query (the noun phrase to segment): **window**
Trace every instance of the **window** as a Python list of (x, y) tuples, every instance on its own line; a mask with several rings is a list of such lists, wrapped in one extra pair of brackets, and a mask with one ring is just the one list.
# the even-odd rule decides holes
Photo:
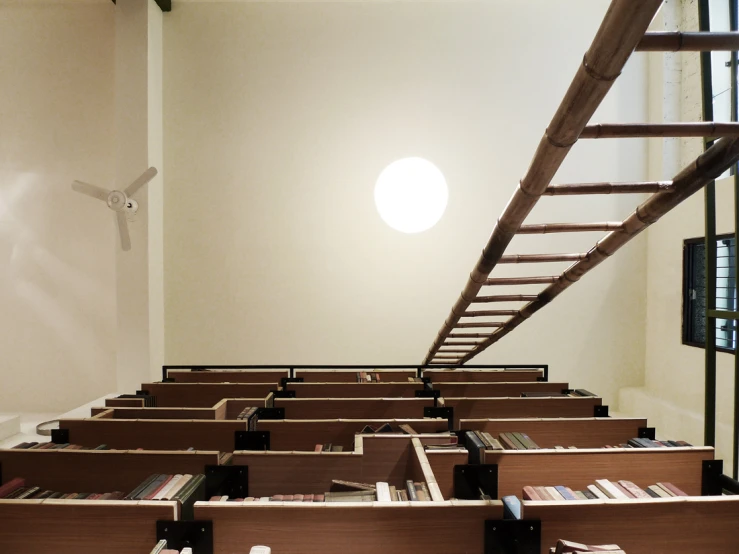
[[(684, 262), (683, 312), (683, 344), (701, 347), (705, 346), (705, 336), (706, 320), (705, 316), (706, 304), (705, 292), (706, 284), (705, 257), (705, 246), (703, 238), (685, 240), (683, 252)], [(737, 310), (737, 296), (735, 267), (736, 245), (733, 235), (722, 235), (717, 238), (716, 281), (716, 309), (732, 311)], [(716, 319), (716, 350), (727, 352), (734, 352), (736, 348), (736, 326), (733, 320)]]

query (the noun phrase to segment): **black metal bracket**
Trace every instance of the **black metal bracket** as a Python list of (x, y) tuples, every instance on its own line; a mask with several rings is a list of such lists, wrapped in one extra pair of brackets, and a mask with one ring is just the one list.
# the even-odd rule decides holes
[(304, 378), (302, 377), (284, 377), (280, 379), (281, 386), (283, 389), (290, 383), (300, 383), (304, 382)]
[(285, 407), (276, 408), (272, 407), (273, 408), (260, 407), (257, 411), (257, 415), (258, 419), (267, 420), (280, 420), (285, 419)]
[(537, 520), (485, 520), (484, 554), (541, 554), (541, 521)]
[(231, 499), (248, 497), (249, 484), (248, 473), (248, 466), (238, 465), (207, 465), (205, 468), (205, 499), (207, 500), (216, 495), (221, 496), (227, 495)]
[(258, 451), (270, 450), (270, 431), (235, 431), (235, 437), (234, 450), (237, 451), (247, 450)]
[(424, 407), (423, 416), (425, 418), (439, 418), (448, 420), (448, 428), (450, 432), (454, 430), (454, 412), (453, 407), (441, 407), (436, 406), (432, 407)]
[(156, 535), (157, 541), (163, 540), (167, 540), (167, 548), (171, 549), (180, 550), (189, 547), (199, 554), (213, 554), (213, 526), (212, 521), (168, 521), (160, 520), (156, 522)]
[(498, 495), (498, 466), (495, 464), (478, 464), (474, 465), (454, 465), (453, 476), (454, 498), (462, 500), (479, 500), (482, 494), (486, 494), (492, 499), (497, 499)]
[(296, 398), (296, 391), (294, 390), (273, 390), (269, 391), (273, 394), (273, 398)]
[(567, 394), (567, 395), (573, 392), (574, 390), (575, 389), (571, 389), (565, 388), (561, 390), (562, 395), (563, 394)]
[(66, 444), (70, 443), (69, 436), (69, 429), (51, 429), (51, 442), (58, 444)]
[(723, 460), (704, 460), (702, 463), (702, 479), (701, 496), (718, 496), (722, 495), (721, 475), (723, 474)]
[(170, 383), (175, 382), (175, 379), (173, 378), (167, 377), (162, 379), (162, 383)]
[(650, 427), (640, 427), (638, 430), (638, 438), (645, 438), (651, 440), (656, 440), (656, 428)]
[(607, 405), (603, 405), (597, 406), (598, 405), (594, 406), (594, 417), (609, 417), (609, 409)]
[(420, 377), (422, 382), (431, 384), (432, 382), (431, 377)]

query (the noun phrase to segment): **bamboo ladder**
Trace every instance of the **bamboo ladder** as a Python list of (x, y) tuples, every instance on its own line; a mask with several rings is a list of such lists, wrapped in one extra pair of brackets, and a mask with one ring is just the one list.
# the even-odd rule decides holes
[[(460, 296), (429, 350), (423, 363), (431, 365), (456, 365), (465, 363), (510, 332), (646, 228), (739, 160), (739, 124), (706, 122), (651, 124), (587, 124), (618, 76), (633, 51), (694, 51), (739, 50), (739, 33), (686, 33), (674, 32), (646, 33), (648, 26), (661, 5), (661, 0), (612, 0), (610, 7), (565, 96), (539, 144), (527, 173), (517, 187), (499, 219)], [(631, 138), (637, 137), (710, 137), (720, 139), (670, 181), (613, 183), (549, 184), (574, 144), (580, 139)], [(650, 197), (622, 222), (524, 224), (525, 219), (542, 196), (616, 194), (649, 193)], [(571, 233), (603, 231), (608, 233), (586, 253), (542, 254), (503, 254), (514, 236), (524, 234)], [(496, 264), (550, 263), (548, 262), (574, 262), (560, 275), (528, 277), (488, 278)], [(547, 284), (539, 294), (479, 295), (484, 286)], [(511, 310), (469, 310), (471, 304), (488, 304), (498, 302), (523, 302), (522, 308)], [(483, 318), (506, 317), (503, 321), (479, 321)], [(461, 329), (472, 329), (476, 332), (457, 332)]]

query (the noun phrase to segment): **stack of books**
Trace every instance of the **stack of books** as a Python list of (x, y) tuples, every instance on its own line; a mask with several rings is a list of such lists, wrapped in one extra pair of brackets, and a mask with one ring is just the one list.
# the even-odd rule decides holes
[(562, 540), (558, 540), (557, 545), (549, 550), (550, 554), (583, 553), (587, 553), (608, 552), (612, 554), (625, 554), (625, 551), (617, 545), (587, 545), (570, 541)]
[(380, 377), (379, 373), (367, 372), (357, 372), (357, 382), (380, 382)]
[(187, 501), (205, 479), (205, 476), (201, 474), (196, 475), (186, 474), (153, 474), (136, 487), (135, 489), (125, 496), (125, 500), (176, 500), (183, 503)]
[(258, 407), (246, 407), (237, 417), (238, 420), (246, 420), (248, 423), (248, 431), (255, 431), (258, 419)]
[(67, 443), (63, 443), (59, 444), (51, 442), (44, 442), (40, 443), (36, 442), (24, 442), (11, 447), (14, 449), (58, 449), (81, 450), (107, 450), (108, 448), (106, 444), (102, 444), (95, 447), (87, 447), (79, 445)]
[(560, 485), (554, 486), (527, 486), (523, 488), (523, 499), (528, 500), (544, 501), (612, 499), (628, 499), (639, 498), (643, 499), (656, 498), (665, 498), (681, 496), (688, 496), (685, 492), (670, 483), (666, 482), (648, 486), (644, 490), (630, 481), (622, 480), (614, 482), (605, 479), (601, 479), (581, 491), (574, 491), (568, 487)]
[(0, 499), (14, 499), (18, 500), (25, 499), (31, 500), (50, 499), (89, 500), (118, 500), (123, 499), (125, 493), (118, 491), (103, 493), (80, 493), (76, 492), (68, 493), (64, 493), (41, 488), (37, 486), (26, 486), (26, 480), (23, 478), (15, 478), (0, 487)]
[(407, 501), (431, 501), (432, 499), (426, 483), (407, 480), (404, 487), (397, 487), (390, 485), (386, 482), (378, 482), (374, 484), (334, 480), (330, 491), (320, 494), (279, 494), (267, 497), (252, 497), (231, 499), (227, 496), (212, 496), (209, 501), (216, 502), (239, 501), (264, 503), (269, 502), (366, 502), (382, 501), (386, 502)]
[(325, 444), (316, 444), (314, 451), (317, 452), (343, 452), (343, 446), (339, 445), (332, 445), (332, 443), (327, 443)]

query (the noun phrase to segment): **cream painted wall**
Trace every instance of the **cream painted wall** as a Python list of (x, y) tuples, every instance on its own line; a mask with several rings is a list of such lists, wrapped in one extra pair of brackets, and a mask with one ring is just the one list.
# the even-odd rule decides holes
[[(420, 363), (458, 294), (493, 225), (524, 172), (608, 6), (606, 0), (572, 0), (554, 3), (531, 1), (473, 3), (178, 3), (165, 20), (165, 315), (167, 363)], [(642, 236), (542, 312), (474, 361), (481, 363), (551, 363), (552, 377), (600, 392), (612, 404), (620, 387), (642, 383), (645, 351), (645, 242)], [(421, 235), (402, 235), (383, 225), (373, 206), (373, 182), (386, 165), (405, 156), (426, 156), (444, 172), (450, 185), (449, 208), (438, 226)], [(635, 140), (579, 143), (557, 177), (558, 182), (644, 179), (647, 171), (645, 142)], [(623, 219), (639, 202), (634, 196), (542, 200), (529, 222), (597, 221)], [(595, 118), (596, 122), (643, 121), (647, 114), (646, 57), (637, 54)], [(512, 253), (586, 251), (599, 236), (590, 234), (517, 238)], [(523, 269), (547, 273), (565, 268), (558, 264)], [(510, 268), (497, 268), (493, 275), (509, 275)]]
[(49, 412), (66, 410), (115, 389), (115, 242), (113, 216), (100, 203), (73, 193), (69, 187), (74, 178), (111, 186), (114, 178), (113, 137), (113, 8), (109, 2), (23, 1), (0, 0), (0, 197), (0, 375), (0, 411), (26, 411)]
[[(704, 236), (704, 202), (702, 193), (698, 193), (663, 218), (648, 231), (646, 358), (644, 386), (624, 389), (620, 392), (620, 410), (628, 415), (647, 417), (661, 438), (685, 440), (694, 444), (703, 444), (704, 408), (704, 349), (682, 345), (682, 289), (683, 267), (682, 248), (684, 239)], [(701, 119), (701, 94), (699, 59), (696, 53), (650, 54), (650, 120), (655, 121), (696, 121)], [(717, 353), (717, 458), (725, 460), (724, 473), (730, 473), (732, 457), (733, 383), (734, 355)], [(698, 155), (703, 147), (700, 139), (673, 139), (669, 141), (654, 141), (649, 144), (650, 179), (669, 179)], [(698, 30), (697, 2), (669, 0), (663, 10), (663, 19), (657, 23), (654, 30)], [(733, 232), (733, 196), (729, 179), (717, 182), (717, 232), (722, 233)]]

